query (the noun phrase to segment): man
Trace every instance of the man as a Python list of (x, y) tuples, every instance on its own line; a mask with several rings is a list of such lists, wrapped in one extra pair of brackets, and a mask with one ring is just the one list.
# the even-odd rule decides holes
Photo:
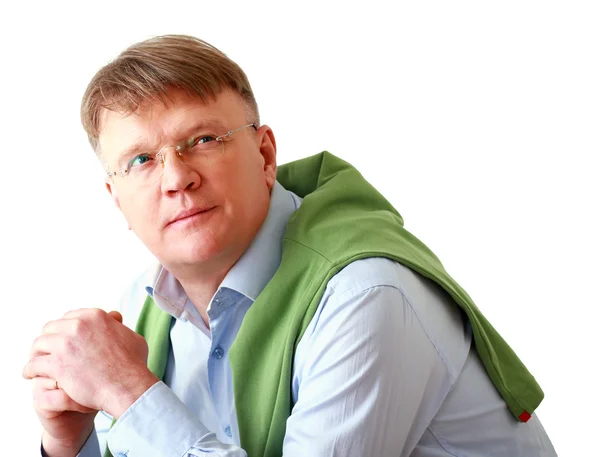
[(82, 120), (91, 144), (107, 171), (106, 187), (131, 228), (157, 258), (159, 264), (137, 280), (123, 300), (120, 313), (89, 309), (76, 310), (46, 325), (34, 344), (23, 376), (34, 381), (34, 406), (43, 426), (42, 451), (49, 456), (100, 456), (94, 420), (100, 410), (116, 420), (107, 437), (109, 450), (115, 456), (353, 456), (551, 456), (555, 453), (534, 411), (543, 396), (535, 380), (428, 249), (402, 227), (402, 217), (349, 165), (326, 152), (277, 169), (274, 131), (260, 123), (256, 102), (244, 72), (216, 48), (189, 36), (163, 36), (133, 45), (95, 75), (82, 100)]

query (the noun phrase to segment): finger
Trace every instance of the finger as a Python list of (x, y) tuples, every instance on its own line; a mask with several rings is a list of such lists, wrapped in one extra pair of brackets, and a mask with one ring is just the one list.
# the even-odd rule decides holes
[(32, 379), (39, 376), (56, 379), (55, 372), (55, 368), (52, 363), (54, 359), (51, 355), (40, 355), (30, 360), (25, 366), (22, 372), (22, 376), (26, 379)]
[(41, 377), (33, 378), (33, 396), (34, 408), (42, 413), (46, 417), (54, 417), (65, 411), (74, 411), (84, 413), (95, 411), (74, 401), (61, 389), (48, 389), (46, 388), (49, 383), (54, 384), (53, 380)]
[(92, 316), (95, 314), (106, 314), (106, 312), (99, 308), (82, 308), (78, 309), (69, 311), (63, 315), (63, 319), (73, 319), (82, 318), (88, 316)]
[(63, 333), (69, 330), (71, 323), (70, 321), (63, 319), (59, 319), (57, 320), (53, 320), (46, 323), (42, 329), (42, 334), (50, 334)]
[(107, 315), (111, 317), (120, 323), (124, 322), (122, 316), (120, 312), (114, 310), (107, 313), (103, 310), (99, 308), (87, 308), (83, 309), (79, 309), (70, 311), (66, 313), (63, 317), (64, 320), (81, 319), (88, 317), (94, 318), (103, 317)]
[(35, 339), (30, 350), (29, 358), (30, 360), (41, 355), (45, 355), (55, 353), (64, 350), (68, 340), (64, 335), (53, 333), (41, 335)]
[(55, 380), (47, 377), (38, 376), (32, 379), (32, 390), (57, 390), (57, 384)]
[(123, 323), (123, 318), (120, 312), (118, 311), (113, 310), (108, 313), (108, 315), (112, 317), (120, 323)]

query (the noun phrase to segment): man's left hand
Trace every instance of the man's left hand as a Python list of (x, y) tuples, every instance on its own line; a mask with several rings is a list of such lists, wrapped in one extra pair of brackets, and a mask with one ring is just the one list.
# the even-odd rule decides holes
[(81, 309), (66, 313), (61, 319), (47, 323), (44, 327), (41, 334), (33, 343), (29, 362), (24, 366), (23, 374), (24, 378), (46, 377), (56, 381), (56, 387), (61, 389), (73, 400), (83, 406), (96, 410), (104, 410), (116, 418), (120, 417), (140, 396), (158, 380), (148, 369), (146, 365), (148, 349), (145, 339), (121, 323), (122, 318), (118, 312), (107, 313), (100, 309)]

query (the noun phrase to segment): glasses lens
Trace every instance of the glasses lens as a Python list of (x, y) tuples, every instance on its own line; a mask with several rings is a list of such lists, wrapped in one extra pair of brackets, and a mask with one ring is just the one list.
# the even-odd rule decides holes
[(207, 134), (199, 134), (174, 146), (165, 146), (157, 154), (144, 154), (137, 156), (128, 162), (123, 172), (119, 174), (133, 185), (141, 187), (153, 185), (162, 177), (165, 167), (171, 166), (171, 161), (178, 160), (190, 166), (201, 165), (209, 165), (211, 161), (223, 154), (225, 147), (224, 143), (233, 139), (233, 134), (239, 130), (249, 127), (257, 128), (252, 123), (230, 131), (226, 134), (219, 137)]

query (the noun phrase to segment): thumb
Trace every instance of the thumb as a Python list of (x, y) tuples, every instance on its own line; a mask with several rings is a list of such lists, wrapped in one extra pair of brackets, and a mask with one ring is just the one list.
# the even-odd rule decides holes
[(122, 324), (123, 320), (121, 313), (118, 311), (111, 311), (107, 314)]

